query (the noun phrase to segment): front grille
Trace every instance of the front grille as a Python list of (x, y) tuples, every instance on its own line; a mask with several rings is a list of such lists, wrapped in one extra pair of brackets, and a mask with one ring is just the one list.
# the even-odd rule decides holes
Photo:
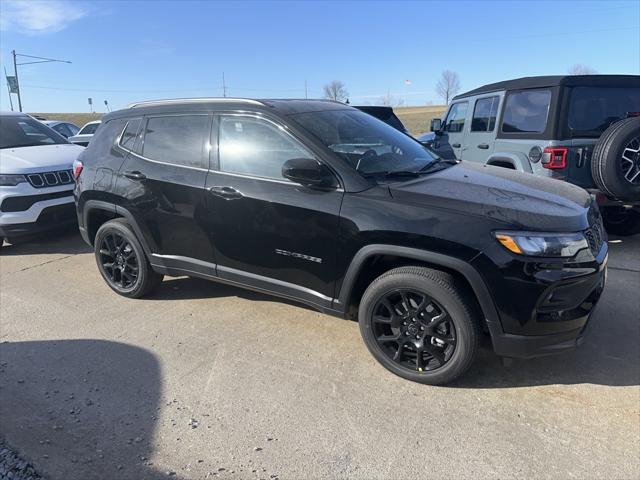
[(603, 244), (606, 240), (606, 233), (602, 222), (602, 218), (598, 207), (594, 205), (590, 209), (588, 214), (590, 227), (584, 232), (591, 251), (594, 256), (598, 254)]
[(51, 172), (35, 173), (26, 175), (28, 182), (35, 188), (43, 188), (69, 184), (73, 183), (72, 170), (61, 170)]
[(5, 212), (18, 212), (27, 210), (36, 203), (42, 201), (67, 197), (71, 197), (73, 194), (73, 190), (65, 190), (65, 191), (34, 195), (9, 197), (4, 199), (0, 206), (0, 211)]

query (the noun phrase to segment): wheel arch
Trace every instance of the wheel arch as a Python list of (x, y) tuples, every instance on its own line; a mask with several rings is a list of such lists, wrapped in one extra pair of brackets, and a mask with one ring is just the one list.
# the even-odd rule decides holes
[[(417, 261), (433, 268), (451, 272), (465, 280), (474, 296), (485, 321), (494, 324), (500, 325), (499, 316), (488, 289), (481, 276), (471, 264), (461, 259), (439, 253), (408, 247), (381, 244), (367, 245), (359, 250), (354, 257), (346, 272), (337, 298), (334, 302), (334, 308), (345, 310), (347, 314), (354, 301), (354, 295), (359, 296), (363, 292), (358, 292), (358, 280), (367, 274), (366, 270), (380, 258), (389, 257), (395, 260), (391, 268), (406, 265), (415, 265)], [(373, 269), (374, 275), (378, 273)], [(382, 270), (387, 271), (386, 266)]]
[(495, 152), (487, 159), (486, 164), (506, 168), (512, 168), (515, 170), (532, 173), (532, 169), (528, 159), (516, 153), (506, 152)]

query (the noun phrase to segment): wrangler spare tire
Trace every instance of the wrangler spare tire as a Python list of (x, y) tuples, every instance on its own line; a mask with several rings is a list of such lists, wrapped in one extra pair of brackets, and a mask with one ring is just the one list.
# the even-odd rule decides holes
[(617, 199), (628, 201), (640, 201), (640, 117), (631, 117), (615, 123), (604, 132), (596, 144), (591, 161), (592, 176), (597, 186), (606, 194)]

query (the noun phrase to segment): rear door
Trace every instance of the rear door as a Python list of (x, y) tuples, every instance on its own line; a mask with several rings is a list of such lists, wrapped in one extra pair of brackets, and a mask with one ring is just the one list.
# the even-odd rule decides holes
[(495, 144), (495, 131), (501, 98), (498, 94), (477, 98), (472, 102), (473, 106), (470, 124), (467, 133), (465, 133), (463, 144), (462, 159), (481, 163), (485, 163), (489, 155), (493, 152)]
[(460, 159), (462, 154), (462, 145), (468, 110), (469, 101), (466, 100), (453, 103), (450, 107), (446, 117), (441, 131), (441, 135), (437, 136), (434, 148), (435, 151), (444, 158), (450, 158), (454, 157)]
[[(134, 217), (153, 253), (151, 261), (169, 267), (200, 271), (209, 274), (214, 274), (214, 257), (204, 224), (207, 220), (205, 188), (210, 142), (211, 115), (207, 113), (185, 113), (179, 114), (149, 116), (144, 119), (140, 138), (133, 146), (129, 146), (129, 155), (119, 174), (119, 189), (125, 199), (123, 205)], [(130, 136), (125, 130), (121, 141), (126, 143)]]

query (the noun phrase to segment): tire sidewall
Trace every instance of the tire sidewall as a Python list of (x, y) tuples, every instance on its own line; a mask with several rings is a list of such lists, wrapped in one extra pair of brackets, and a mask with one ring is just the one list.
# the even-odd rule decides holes
[[(123, 296), (128, 297), (135, 298), (142, 293), (147, 282), (148, 271), (146, 255), (140, 243), (130, 228), (124, 223), (117, 221), (110, 221), (101, 226), (96, 235), (94, 242), (94, 256), (100, 273), (109, 287), (117, 293)], [(138, 276), (133, 288), (123, 289), (112, 283), (104, 271), (101, 261), (100, 247), (104, 237), (111, 233), (116, 233), (121, 236), (125, 237), (132, 247), (138, 261)]]
[[(372, 284), (366, 291), (362, 298), (359, 313), (359, 324), (362, 336), (369, 351), (382, 365), (393, 373), (402, 377), (416, 382), (437, 384), (447, 382), (452, 377), (458, 376), (460, 369), (469, 362), (467, 356), (475, 354), (475, 349), (472, 345), (472, 333), (470, 323), (469, 312), (445, 289), (436, 283), (418, 275), (404, 274), (390, 276)], [(432, 371), (416, 372), (401, 367), (388, 357), (376, 341), (372, 326), (372, 319), (373, 309), (382, 296), (403, 288), (414, 289), (425, 293), (430, 296), (446, 310), (452, 320), (456, 333), (456, 347), (451, 357), (444, 366)]]

